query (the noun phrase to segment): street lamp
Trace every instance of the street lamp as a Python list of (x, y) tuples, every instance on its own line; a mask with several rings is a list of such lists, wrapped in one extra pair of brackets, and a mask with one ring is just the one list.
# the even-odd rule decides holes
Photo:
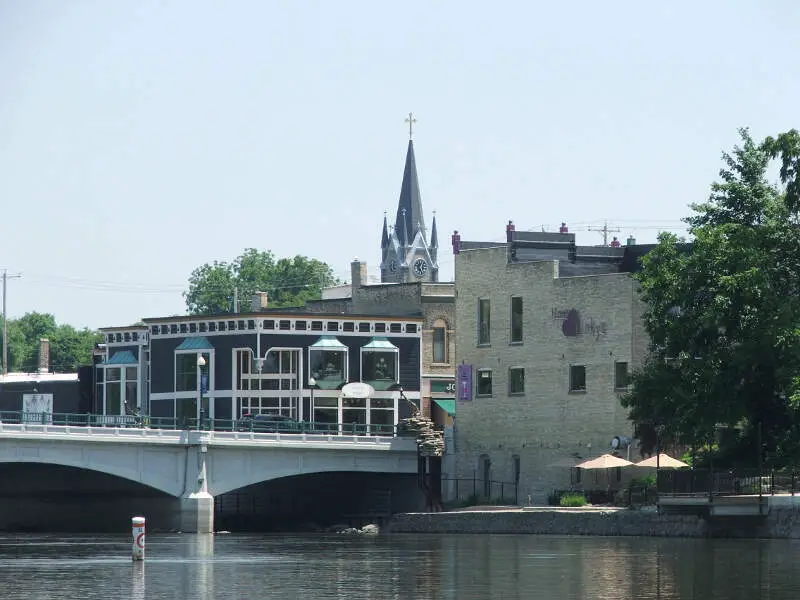
[(311, 417), (310, 422), (314, 422), (314, 390), (317, 382), (313, 376), (308, 379), (310, 391), (310, 415)]
[(206, 364), (206, 360), (203, 354), (198, 354), (197, 364), (200, 374), (200, 417), (197, 428), (198, 430), (203, 428), (203, 424), (206, 415), (204, 395), (206, 384), (205, 368)]

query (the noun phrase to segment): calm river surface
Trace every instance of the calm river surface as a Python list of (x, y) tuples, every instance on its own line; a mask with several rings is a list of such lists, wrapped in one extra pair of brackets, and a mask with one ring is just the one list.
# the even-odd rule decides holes
[(521, 535), (391, 536), (371, 538), (335, 536), (154, 535), (148, 539), (146, 563), (131, 563), (129, 538), (30, 535), (0, 536), (0, 596), (3, 600), (138, 599), (329, 599), (413, 599), (436, 598), (465, 600), (504, 599), (735, 599), (794, 600), (800, 592), (800, 542), (743, 540), (678, 540), (643, 538), (588, 538)]

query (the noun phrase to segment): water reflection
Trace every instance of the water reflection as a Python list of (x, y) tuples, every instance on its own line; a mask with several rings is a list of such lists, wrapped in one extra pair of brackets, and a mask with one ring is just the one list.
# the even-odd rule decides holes
[(266, 598), (340, 599), (364, 598), (472, 600), (545, 598), (599, 600), (626, 598), (669, 600), (760, 598), (767, 600), (793, 600), (800, 585), (793, 566), (800, 558), (800, 546), (786, 541), (728, 540), (680, 540), (629, 538), (581, 538), (526, 536), (393, 536), (387, 537), (182, 535), (150, 536), (145, 563), (132, 562), (128, 536), (94, 538), (43, 536), (0, 537), (0, 598), (7, 599), (131, 598), (136, 600)]

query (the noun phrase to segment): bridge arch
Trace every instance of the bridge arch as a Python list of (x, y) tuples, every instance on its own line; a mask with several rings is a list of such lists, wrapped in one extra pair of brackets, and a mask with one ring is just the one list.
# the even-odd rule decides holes
[(95, 444), (50, 444), (44, 445), (34, 440), (13, 440), (13, 444), (9, 443), (0, 444), (0, 465), (15, 463), (29, 463), (67, 467), (102, 473), (141, 484), (174, 497), (179, 497), (184, 493), (185, 463), (184, 453), (167, 448), (149, 448), (124, 444), (114, 446)]

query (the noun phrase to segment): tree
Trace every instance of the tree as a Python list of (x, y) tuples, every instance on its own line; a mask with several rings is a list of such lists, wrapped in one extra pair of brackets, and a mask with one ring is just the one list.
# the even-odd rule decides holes
[(92, 352), (96, 343), (102, 341), (102, 336), (97, 332), (87, 329), (77, 330), (69, 325), (58, 325), (54, 316), (47, 313), (30, 312), (19, 318), (8, 321), (9, 351), (9, 372), (35, 372), (39, 365), (40, 338), (47, 338), (50, 343), (50, 370), (58, 373), (75, 372), (79, 366), (92, 364)]
[[(747, 130), (742, 129), (742, 145), (734, 148), (733, 154), (723, 154), (724, 167), (707, 203), (691, 205), (694, 214), (685, 219), (694, 239), (691, 246), (681, 245), (673, 234), (662, 234), (656, 247), (642, 259), (642, 271), (637, 275), (646, 307), (645, 327), (651, 338), (650, 356), (633, 377), (632, 391), (622, 399), (631, 419), (643, 430), (658, 430), (663, 437), (680, 439), (695, 446), (719, 444), (718, 433), (726, 428), (729, 434), (718, 450), (717, 459), (734, 464), (754, 464), (759, 458), (758, 439), (762, 439), (767, 458), (779, 466), (800, 457), (800, 230), (797, 217), (800, 206), (790, 191), (796, 187), (796, 157), (800, 155), (796, 132), (790, 132), (756, 145)], [(785, 191), (767, 183), (767, 174), (772, 158), (780, 158), (786, 168), (780, 169)], [(645, 445), (653, 446), (653, 435), (645, 435)]]
[(298, 255), (293, 258), (276, 259), (271, 251), (260, 251), (251, 248), (246, 250), (231, 263), (215, 261), (194, 269), (189, 278), (189, 289), (184, 294), (189, 314), (219, 314), (233, 312), (234, 295), (238, 295), (240, 306), (248, 310), (251, 297), (257, 291), (267, 292), (269, 296), (269, 306), (274, 307), (302, 306), (306, 301), (320, 298), (322, 288), (337, 284), (338, 280), (329, 265), (321, 261)]

